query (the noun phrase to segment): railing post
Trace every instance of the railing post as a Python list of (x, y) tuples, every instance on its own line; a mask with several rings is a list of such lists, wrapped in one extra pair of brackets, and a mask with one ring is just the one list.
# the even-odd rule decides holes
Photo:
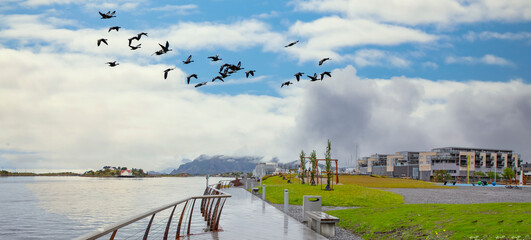
[(151, 226), (154, 218), (156, 214), (157, 213), (154, 213), (151, 218), (147, 227), (144, 235), (143, 240), (147, 240), (150, 229)]
[(284, 189), (284, 212), (287, 213), (288, 213), (289, 201), (289, 191), (288, 189)]
[(166, 240), (168, 236), (169, 230), (171, 224), (172, 218), (174, 214), (175, 210), (177, 206), (178, 205), (175, 205), (169, 217), (169, 218), (165, 231), (164, 238), (162, 239)]
[(190, 235), (190, 228), (192, 220), (193, 213), (196, 200), (195, 198), (192, 205), (192, 206), (189, 220), (187, 232), (187, 235)]
[(176, 235), (176, 240), (180, 238), (180, 233), (181, 225), (184, 214), (185, 211), (188, 203), (188, 201), (186, 201), (185, 206), (183, 208), (179, 221), (177, 228)]

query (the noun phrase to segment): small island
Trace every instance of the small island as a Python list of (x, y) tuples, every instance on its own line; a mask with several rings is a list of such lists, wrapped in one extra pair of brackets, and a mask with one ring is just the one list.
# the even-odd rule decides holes
[(148, 177), (150, 176), (146, 173), (145, 173), (143, 169), (139, 169), (133, 168), (129, 170), (127, 167), (118, 167), (104, 166), (103, 169), (95, 171), (91, 170), (87, 171), (80, 176), (87, 177)]

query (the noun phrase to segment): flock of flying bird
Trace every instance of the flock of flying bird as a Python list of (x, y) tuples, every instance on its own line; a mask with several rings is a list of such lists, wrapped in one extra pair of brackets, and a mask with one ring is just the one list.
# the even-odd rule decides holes
[[(243, 69), (240, 62), (233, 64), (224, 63), (219, 70), (219, 75), (214, 77), (211, 81), (213, 82), (217, 80), (224, 82), (224, 79)], [(148, 33), (142, 32), (128, 39), (130, 50), (136, 50), (141, 48), (141, 43), (132, 46), (134, 40), (139, 41), (143, 36), (148, 37)], [(314, 81), (323, 80), (324, 76), (331, 77), (331, 72), (325, 71), (319, 74), (315, 73), (312, 75), (307, 75), (310, 81)], [(164, 45), (159, 43), (161, 49), (153, 53), (152, 55), (162, 55), (171, 51), (168, 40)], [(99, 12), (101, 19), (110, 19), (117, 16), (115, 16), (116, 11), (109, 11), (106, 13)], [(197, 74), (192, 74), (186, 77), (186, 83), (189, 84), (192, 78), (198, 79)], [(219, 55), (207, 57), (213, 62), (216, 62), (222, 60)], [(97, 46), (99, 47), (102, 43), (108, 45), (107, 39), (103, 38), (97, 40)], [(189, 64), (193, 62), (192, 55), (189, 55), (187, 59), (181, 62), (185, 64)], [(168, 68), (163, 71), (165, 80), (167, 79), (169, 72), (176, 68)], [(299, 72), (294, 75), (298, 83), (305, 73)], [(256, 70), (249, 70), (245, 72), (246, 78), (253, 76)], [(118, 32), (121, 27), (117, 26), (113, 26), (108, 29), (108, 32), (114, 31)], [(115, 61), (105, 63), (114, 68), (120, 64)], [(281, 84), (281, 88), (293, 84), (291, 81), (286, 81)], [(300, 42), (297, 40), (286, 45), (283, 47), (290, 47)], [(324, 58), (319, 61), (319, 67), (326, 61), (330, 60), (330, 58)], [(195, 85), (196, 88), (207, 84), (209, 82), (200, 82)]]

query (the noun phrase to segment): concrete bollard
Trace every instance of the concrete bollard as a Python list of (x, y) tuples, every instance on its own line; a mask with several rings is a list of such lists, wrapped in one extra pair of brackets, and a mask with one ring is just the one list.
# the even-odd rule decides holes
[(262, 186), (263, 189), (261, 190), (263, 190), (262, 197), (265, 202), (266, 190), (266, 185), (265, 184), (263, 185)]
[(289, 206), (289, 191), (290, 190), (286, 189), (284, 191), (284, 212), (287, 213), (288, 213), (289, 209), (288, 210)]

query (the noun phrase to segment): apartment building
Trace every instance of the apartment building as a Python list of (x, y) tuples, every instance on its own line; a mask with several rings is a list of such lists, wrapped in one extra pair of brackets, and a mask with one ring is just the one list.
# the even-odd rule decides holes
[(519, 170), (522, 163), (521, 156), (511, 150), (475, 148), (448, 147), (442, 148), (435, 148), (430, 151), (424, 152), (403, 151), (392, 154), (376, 154), (358, 160), (357, 171), (362, 174), (377, 175), (385, 175), (391, 177), (407, 177), (415, 179), (430, 180), (436, 170), (447, 170), (452, 177), (467, 177), (467, 172), (472, 176), (476, 171), (487, 172), (496, 172), (501, 173), (504, 169), (508, 167)]

